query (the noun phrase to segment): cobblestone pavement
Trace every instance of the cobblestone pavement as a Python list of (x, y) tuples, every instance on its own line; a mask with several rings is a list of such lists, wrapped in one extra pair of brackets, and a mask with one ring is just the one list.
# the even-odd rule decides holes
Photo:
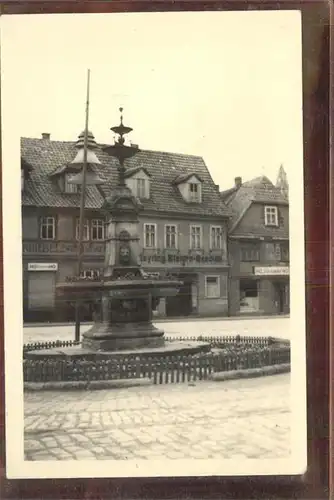
[[(184, 320), (174, 322), (166, 321), (167, 322), (160, 321), (157, 326), (163, 329), (167, 336), (182, 336), (187, 337), (203, 335), (212, 336), (227, 335), (258, 336), (271, 336), (290, 339), (290, 321), (289, 317), (284, 317), (280, 318), (239, 319), (220, 319), (208, 320), (208, 319), (188, 321)], [(73, 340), (74, 336), (74, 325), (67, 326), (37, 326), (24, 328), (24, 342), (51, 341), (59, 339), (62, 340)], [(86, 331), (91, 326), (83, 325), (81, 329), (82, 332)]]
[(88, 392), (33, 392), (25, 394), (25, 452), (27, 460), (152, 459), (183, 459), (196, 458), (200, 459), (287, 458), (290, 452), (290, 376), (285, 374), (268, 377), (220, 382), (199, 382), (192, 384), (165, 385), (115, 390), (104, 390)]

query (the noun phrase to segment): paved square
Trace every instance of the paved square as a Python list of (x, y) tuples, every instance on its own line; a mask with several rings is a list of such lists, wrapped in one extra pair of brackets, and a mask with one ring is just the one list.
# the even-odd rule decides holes
[(286, 374), (268, 377), (220, 382), (203, 382), (149, 386), (149, 387), (93, 391), (69, 391), (57, 392), (49, 391), (25, 393), (25, 452), (27, 460), (74, 460), (117, 459), (121, 460), (150, 459), (184, 459), (195, 458), (202, 459), (287, 458), (290, 453), (290, 376)]
[[(276, 317), (274, 318), (236, 318), (200, 319), (173, 321), (162, 321), (156, 322), (156, 326), (164, 330), (166, 336), (196, 337), (201, 335), (208, 336), (229, 336), (231, 335), (252, 336), (256, 337), (261, 336), (265, 337), (269, 336), (290, 339), (290, 317)], [(42, 325), (38, 326), (24, 326), (24, 343), (35, 342), (45, 342), (57, 340), (74, 340), (74, 325), (60, 326), (55, 326)], [(88, 325), (82, 325), (81, 332), (87, 331), (91, 326)]]

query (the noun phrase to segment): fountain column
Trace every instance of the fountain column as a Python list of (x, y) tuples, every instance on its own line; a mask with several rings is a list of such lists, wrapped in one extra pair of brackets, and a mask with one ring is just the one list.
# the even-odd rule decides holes
[(118, 184), (106, 199), (103, 208), (107, 215), (105, 260), (104, 271), (104, 286), (102, 293), (101, 321), (95, 325), (92, 329), (83, 335), (83, 346), (96, 349), (109, 350), (144, 347), (156, 347), (164, 345), (163, 332), (152, 325), (152, 289), (154, 282), (150, 288), (140, 263), (139, 213), (142, 207), (140, 202), (125, 183), (125, 160), (133, 156), (139, 152), (138, 147), (126, 146), (124, 136), (132, 130), (130, 127), (124, 127), (122, 115), (120, 125), (111, 129), (118, 137), (113, 146), (109, 146), (104, 149), (108, 154), (117, 158), (119, 162), (118, 170), (119, 174)]

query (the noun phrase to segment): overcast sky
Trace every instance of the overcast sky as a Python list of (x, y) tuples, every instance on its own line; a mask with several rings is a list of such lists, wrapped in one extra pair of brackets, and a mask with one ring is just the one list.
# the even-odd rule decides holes
[(131, 139), (142, 148), (200, 155), (204, 158), (216, 183), (223, 189), (231, 187), (235, 176), (242, 176), (244, 181), (264, 173), (275, 182), (280, 163), (284, 165), (290, 180), (296, 171), (301, 169), (302, 151), (301, 42), (300, 17), (298, 12), (174, 13), (140, 14), (19, 16), (1, 17), (1, 33), (3, 100), (10, 101), (10, 112), (18, 136), (39, 137), (42, 132), (49, 132), (54, 140), (75, 140), (84, 127), (86, 81), (87, 67), (91, 70), (90, 116), (89, 126), (99, 143), (112, 143), (113, 137), (110, 127), (119, 123), (118, 107), (124, 106), (124, 122), (134, 128)]

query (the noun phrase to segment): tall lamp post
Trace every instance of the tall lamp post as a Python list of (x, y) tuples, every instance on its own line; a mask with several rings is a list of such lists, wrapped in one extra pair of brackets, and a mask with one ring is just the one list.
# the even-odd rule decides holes
[[(81, 186), (80, 207), (78, 238), (77, 271), (77, 276), (81, 277), (84, 252), (83, 242), (84, 240), (84, 232), (86, 192), (87, 186), (95, 186), (103, 184), (104, 181), (94, 172), (88, 170), (88, 164), (101, 164), (93, 149), (97, 147), (93, 134), (88, 131), (89, 107), (90, 77), (90, 70), (88, 70), (87, 79), (86, 117), (85, 122), (85, 128), (84, 132), (80, 134), (79, 139), (76, 145), (78, 152), (75, 158), (70, 165), (77, 166), (82, 165), (81, 171), (77, 174), (70, 178), (68, 183)], [(81, 301), (76, 299), (75, 310), (75, 341), (80, 341), (80, 323)]]

